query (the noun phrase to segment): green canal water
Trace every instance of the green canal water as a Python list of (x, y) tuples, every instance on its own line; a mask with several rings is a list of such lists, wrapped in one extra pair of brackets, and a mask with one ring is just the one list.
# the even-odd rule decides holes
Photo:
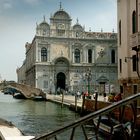
[(26, 135), (38, 135), (54, 130), (63, 126), (71, 122), (72, 122), (78, 118), (79, 118), (79, 115), (72, 111), (71, 111), (66, 107), (61, 108), (61, 106), (57, 104), (51, 102), (43, 101), (24, 100), (15, 99), (10, 95), (5, 95), (1, 93), (0, 94), (0, 117), (12, 122), (15, 125)]
[[(77, 119), (80, 118), (79, 114), (76, 113), (70, 110), (68, 109), (70, 108), (63, 106), (65, 107), (61, 108), (61, 105), (46, 101), (38, 101), (18, 99), (13, 98), (11, 95), (4, 95), (4, 94), (0, 92), (0, 118), (6, 119), (6, 120), (11, 122), (17, 127), (26, 135), (31, 135), (36, 136), (55, 130), (73, 122)], [(76, 130), (74, 140), (86, 140), (82, 132), (81, 134), (81, 128), (76, 128)], [(69, 140), (72, 131), (70, 130), (71, 131), (67, 131), (61, 135), (58, 136), (58, 139), (61, 140)], [(98, 140), (102, 139), (103, 140), (105, 138), (101, 138)]]

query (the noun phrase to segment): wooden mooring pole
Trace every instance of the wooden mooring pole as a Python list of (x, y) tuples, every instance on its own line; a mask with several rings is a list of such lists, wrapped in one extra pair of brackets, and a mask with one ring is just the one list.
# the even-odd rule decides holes
[(77, 94), (75, 94), (75, 110), (77, 113)]
[(85, 98), (85, 93), (82, 98), (83, 98), (81, 110), (81, 114), (82, 114), (84, 110)]
[(62, 95), (61, 107), (63, 107), (64, 97), (64, 93), (65, 92), (61, 91)]

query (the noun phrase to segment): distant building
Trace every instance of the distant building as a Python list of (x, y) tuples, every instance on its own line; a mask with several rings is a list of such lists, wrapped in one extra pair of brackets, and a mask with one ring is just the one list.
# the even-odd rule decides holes
[[(82, 91), (86, 91), (89, 87), (90, 84), (90, 90), (93, 92), (96, 88), (100, 92), (110, 92), (110, 86), (114, 85), (116, 88), (118, 84), (117, 75), (117, 59), (118, 61), (117, 53), (117, 34), (113, 32), (97, 32), (85, 31), (85, 27), (81, 26), (78, 19), (74, 25), (71, 24), (72, 20), (70, 16), (66, 11), (62, 9), (61, 4), (59, 10), (54, 13), (50, 18), (50, 24), (46, 21), (45, 16), (41, 23), (36, 26), (36, 33), (31, 43), (26, 43), (26, 57), (24, 62), (22, 66), (17, 69), (18, 82), (28, 84), (47, 91), (55, 92), (56, 90), (61, 88), (70, 91), (75, 91), (79, 90)], [(88, 71), (89, 70), (91, 74), (89, 78), (86, 76)]]
[(139, 64), (139, 59), (140, 39), (140, 17), (139, 19), (140, 11), (140, 0), (119, 0), (117, 1), (118, 9), (118, 77), (120, 85), (121, 92), (126, 96), (140, 92), (140, 77), (138, 76), (140, 71), (139, 67), (140, 63)]

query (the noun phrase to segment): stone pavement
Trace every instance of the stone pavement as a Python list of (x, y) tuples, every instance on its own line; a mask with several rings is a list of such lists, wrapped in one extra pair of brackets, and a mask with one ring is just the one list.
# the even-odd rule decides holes
[[(46, 96), (47, 100), (54, 101), (52, 102), (62, 103), (62, 95), (58, 95), (48, 94)], [(67, 105), (71, 105), (71, 104), (75, 105), (75, 96), (69, 95), (64, 95), (63, 104)], [(107, 102), (108, 97), (104, 98), (102, 95), (98, 95), (98, 101), (103, 101)], [(82, 107), (82, 97), (78, 99), (77, 100), (77, 106)], [(93, 97), (90, 99), (94, 100)]]

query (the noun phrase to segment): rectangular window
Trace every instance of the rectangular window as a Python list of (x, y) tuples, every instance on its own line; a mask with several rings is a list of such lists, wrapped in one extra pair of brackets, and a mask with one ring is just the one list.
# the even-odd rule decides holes
[(136, 60), (137, 62), (136, 57), (136, 55), (134, 55), (133, 54), (132, 59), (133, 71), (136, 71), (137, 64)]
[(120, 86), (120, 93), (123, 93), (123, 86)]
[(139, 91), (137, 91), (138, 89), (137, 85), (133, 85), (133, 93), (135, 94)]
[(119, 22), (119, 43), (121, 46), (121, 19)]
[(65, 30), (62, 30), (58, 29), (57, 32), (58, 37), (59, 36), (63, 36), (64, 38), (65, 34)]
[(78, 81), (74, 81), (74, 84), (78, 84)]
[(43, 62), (47, 61), (47, 50), (44, 46), (41, 50), (41, 61)]
[(111, 53), (111, 62), (112, 64), (115, 63), (115, 50), (112, 50)]
[(92, 63), (92, 50), (90, 48), (88, 51), (88, 63)]
[(120, 73), (122, 73), (122, 59), (120, 59), (119, 63)]
[(48, 81), (44, 81), (43, 85), (44, 83), (44, 86), (42, 87), (47, 88), (48, 88)]

